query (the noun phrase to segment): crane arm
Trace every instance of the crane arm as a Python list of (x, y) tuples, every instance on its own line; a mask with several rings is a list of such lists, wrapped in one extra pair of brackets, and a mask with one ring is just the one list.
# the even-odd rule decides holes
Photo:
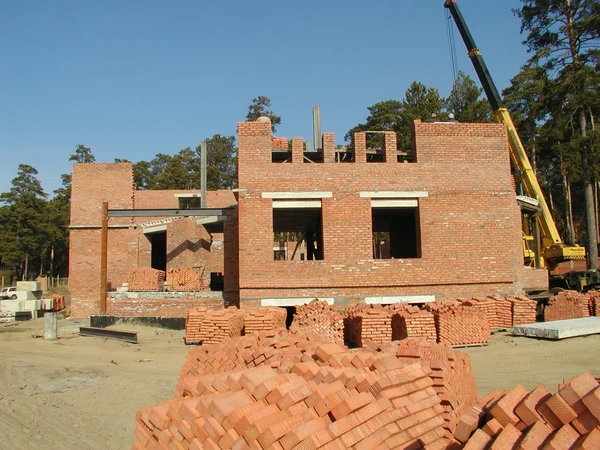
[(514, 166), (522, 175), (522, 179), (527, 195), (538, 200), (540, 209), (539, 222), (542, 234), (543, 257), (550, 269), (559, 262), (571, 259), (585, 259), (585, 247), (567, 247), (563, 244), (542, 191), (511, 117), (508, 111), (503, 105), (502, 99), (493, 81), (482, 56), (474, 41), (455, 0), (446, 0), (444, 6), (449, 9), (468, 51), (469, 56), (493, 111), (495, 120), (506, 125), (508, 130), (511, 160)]

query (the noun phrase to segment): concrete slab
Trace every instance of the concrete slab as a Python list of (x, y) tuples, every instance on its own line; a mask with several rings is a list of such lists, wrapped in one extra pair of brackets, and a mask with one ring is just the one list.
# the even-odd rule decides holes
[(518, 336), (541, 338), (558, 340), (572, 337), (583, 336), (593, 334), (600, 334), (600, 317), (584, 317), (586, 318), (571, 319), (516, 326), (512, 328), (512, 334)]

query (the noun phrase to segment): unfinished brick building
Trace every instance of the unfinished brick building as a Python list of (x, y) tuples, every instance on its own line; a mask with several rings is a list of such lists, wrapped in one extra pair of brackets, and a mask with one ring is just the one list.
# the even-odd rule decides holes
[[(200, 195), (200, 191), (151, 191), (135, 190), (131, 163), (82, 163), (73, 165), (72, 180), (70, 239), (69, 285), (71, 297), (71, 316), (76, 317), (87, 317), (100, 311), (100, 253), (102, 202), (108, 202), (110, 209), (178, 209), (183, 199)], [(223, 232), (218, 229), (211, 229), (206, 219), (175, 217), (125, 217), (110, 219), (108, 223), (108, 290), (114, 291), (126, 281), (131, 270), (140, 267), (149, 267), (166, 271), (175, 268), (194, 268), (201, 274), (207, 292), (216, 275), (224, 272)], [(212, 299), (222, 307), (222, 298), (220, 294), (211, 296), (209, 292), (193, 294), (174, 292), (163, 295), (120, 294), (111, 292), (106, 302), (106, 314), (114, 316), (131, 316), (142, 317), (151, 316), (182, 317), (202, 299), (203, 304)], [(224, 208), (236, 203), (233, 193), (227, 190), (207, 192), (207, 205), (214, 208)]]
[[(367, 134), (355, 133), (352, 151), (336, 151), (333, 133), (324, 133), (320, 152), (304, 153), (302, 138), (293, 138), (289, 153), (279, 140), (272, 140), (270, 122), (239, 122), (238, 183), (238, 207), (225, 224), (225, 295), (248, 305), (294, 306), (316, 297), (338, 305), (359, 303), (429, 302), (437, 298), (519, 293), (526, 288), (547, 288), (547, 272), (523, 266), (521, 216), (511, 175), (506, 126), (499, 124), (415, 123), (411, 157), (407, 159), (397, 149), (395, 133), (381, 133), (381, 150), (367, 150)], [(289, 240), (294, 248), (303, 242), (306, 258), (291, 256)], [(288, 245), (278, 244), (279, 240), (288, 240)]]

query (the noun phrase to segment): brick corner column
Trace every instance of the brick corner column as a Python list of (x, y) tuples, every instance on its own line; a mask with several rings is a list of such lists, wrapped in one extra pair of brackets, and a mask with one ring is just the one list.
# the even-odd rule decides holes
[(322, 141), (323, 161), (327, 163), (335, 162), (335, 134), (332, 132), (325, 132), (322, 137)]
[(384, 132), (383, 146), (384, 160), (387, 163), (397, 163), (397, 144), (396, 133), (388, 131)]
[(354, 158), (354, 163), (366, 163), (366, 132), (358, 132), (353, 134), (353, 138)]
[(299, 137), (295, 137), (291, 139), (292, 145), (292, 162), (295, 164), (302, 164), (304, 160), (303, 138)]

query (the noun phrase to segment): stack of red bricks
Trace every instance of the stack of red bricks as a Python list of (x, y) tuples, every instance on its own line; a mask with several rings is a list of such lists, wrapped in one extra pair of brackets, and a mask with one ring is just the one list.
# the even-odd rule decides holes
[(174, 291), (201, 291), (204, 287), (204, 283), (199, 272), (196, 270), (189, 268), (173, 268), (168, 271), (167, 279), (169, 286), (169, 290)]
[(590, 291), (588, 292), (589, 300), (588, 304), (590, 315), (591, 316), (598, 316), (598, 312), (600, 311), (600, 291), (599, 291), (593, 290), (595, 291)]
[(450, 345), (460, 345), (483, 344), (488, 343), (490, 338), (490, 327), (488, 323), (486, 311), (477, 307), (464, 305), (457, 301), (452, 301), (448, 300), (426, 304), (425, 308), (433, 313), (435, 320), (438, 342), (446, 343)]
[(346, 317), (344, 320), (344, 325), (345, 339), (354, 345), (362, 347), (366, 340), (378, 343), (388, 342), (392, 341), (391, 311), (385, 308), (381, 305), (373, 305), (359, 304), (346, 310)]
[(129, 276), (127, 282), (129, 291), (162, 291), (165, 278), (165, 273), (166, 272), (146, 267), (141, 267), (133, 269), (129, 272)]
[(201, 342), (202, 334), (201, 335), (202, 322), (206, 313), (208, 309), (207, 307), (197, 307), (196, 309), (189, 311), (186, 318), (185, 327), (186, 334), (184, 339), (186, 344), (197, 344)]
[(458, 419), (472, 407), (477, 401), (475, 381), (472, 372), (469, 355), (452, 350), (452, 347), (446, 344), (420, 340), (408, 340), (382, 344), (381, 348), (382, 352), (395, 354), (398, 359), (407, 364), (418, 362), (430, 370), (434, 388), (439, 396), (444, 412), (445, 427), (450, 433), (454, 433)]
[(419, 307), (401, 303), (386, 307), (392, 312), (392, 341), (404, 339), (421, 339), (433, 342), (437, 342), (437, 335), (435, 325), (435, 320), (433, 315), (430, 311), (422, 310)]
[[(467, 300), (460, 300), (462, 304), (479, 308), (484, 312), (490, 326), (490, 329), (494, 329), (499, 328), (498, 323), (497, 307), (496, 306), (497, 303), (495, 299), (491, 297), (474, 297)], [(501, 305), (505, 305), (502, 302)]]
[(477, 449), (493, 448), (530, 450), (537, 449), (600, 449), (600, 387), (598, 381), (587, 372), (579, 376), (564, 380), (555, 394), (551, 394), (546, 388), (541, 385), (529, 392), (521, 386), (505, 392), (494, 391), (483, 398), (466, 414), (461, 417), (454, 436), (454, 448)]
[(295, 335), (284, 329), (227, 339), (220, 344), (210, 344), (192, 348), (188, 353), (187, 359), (181, 370), (177, 390), (182, 393), (183, 385), (188, 378), (206, 374), (212, 374), (266, 365), (281, 370), (289, 369), (293, 363), (311, 360), (315, 348), (325, 341), (323, 337), (307, 335)]
[(263, 308), (243, 309), (244, 317), (244, 331), (246, 335), (253, 332), (258, 332), (269, 331), (283, 328), (285, 330), (286, 322), (287, 312), (284, 308), (274, 307)]
[[(142, 409), (138, 412), (134, 449), (157, 448), (182, 448), (189, 449), (212, 448), (266, 449), (351, 448), (368, 450), (378, 448), (446, 449), (451, 439), (443, 406), (430, 368), (420, 364), (418, 356), (408, 363), (392, 353), (381, 353), (364, 349), (351, 350), (333, 343), (315, 346), (307, 337), (281, 331), (230, 339), (220, 345), (193, 348), (181, 372), (176, 395), (182, 396), (157, 406)], [(442, 352), (446, 362), (456, 361), (450, 348), (429, 343), (430, 366)], [(301, 359), (286, 365), (271, 364), (294, 348)], [(454, 369), (448, 365), (446, 372), (439, 375), (448, 377)], [(258, 353), (263, 354), (260, 362), (252, 358)], [(273, 353), (266, 359), (265, 349)], [(465, 378), (471, 374), (461, 373), (460, 377)], [(259, 367), (247, 368), (251, 363)]]
[(327, 341), (342, 344), (344, 343), (344, 318), (335, 308), (331, 306), (324, 300), (313, 299), (309, 304), (297, 306), (292, 325), (290, 327), (290, 331), (297, 333), (305, 333), (323, 336)]
[(52, 301), (52, 307), (48, 310), (53, 311), (59, 311), (65, 309), (66, 305), (65, 298), (63, 295), (55, 293), (56, 294), (51, 294), (43, 298), (47, 299), (51, 299)]
[(512, 309), (513, 305), (507, 298), (497, 295), (492, 295), (488, 297), (493, 301), (495, 313), (495, 319), (491, 327), (493, 329), (504, 329), (511, 328), (513, 325)]
[(546, 322), (552, 321), (586, 317), (590, 315), (588, 303), (589, 303), (589, 296), (575, 291), (563, 291), (550, 298), (544, 312), (544, 317)]
[(223, 310), (207, 310), (203, 317), (200, 332), (200, 341), (204, 344), (209, 344), (220, 343), (226, 338), (230, 337), (241, 336), (244, 325), (244, 313), (235, 307), (231, 307)]
[(512, 320), (513, 326), (525, 324), (535, 323), (537, 314), (537, 302), (525, 296), (514, 296), (505, 298), (512, 303)]
[(288, 148), (288, 139), (284, 137), (272, 137), (271, 140), (271, 148), (274, 149), (282, 149), (287, 150)]

